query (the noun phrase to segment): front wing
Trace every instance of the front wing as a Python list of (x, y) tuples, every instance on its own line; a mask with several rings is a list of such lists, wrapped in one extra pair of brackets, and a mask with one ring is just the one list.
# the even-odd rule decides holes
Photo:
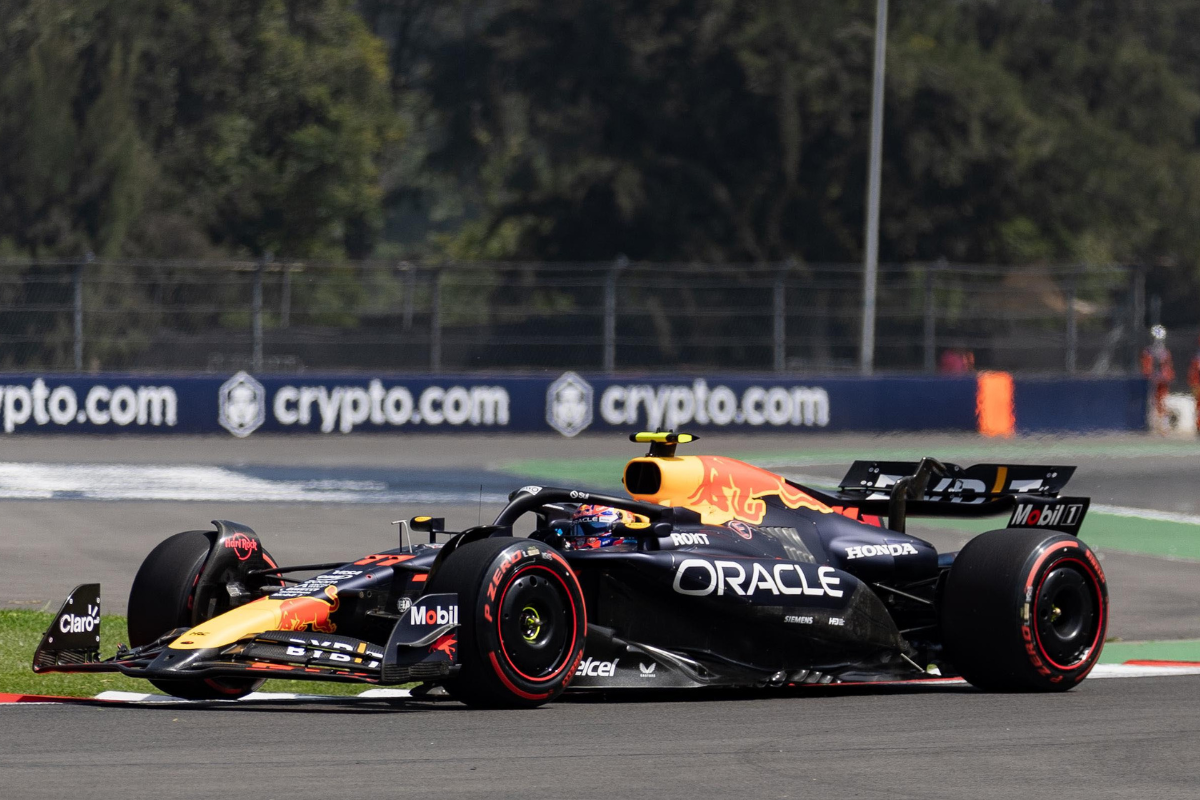
[[(100, 626), (100, 585), (84, 584), (71, 593), (35, 651), (33, 666), (34, 672), (119, 672), (131, 677), (161, 679), (245, 678), (279, 678), (353, 682), (383, 685), (443, 679), (456, 674), (457, 623), (449, 623), (432, 627), (410, 625), (407, 616), (399, 616), (386, 645), (331, 633), (296, 631), (266, 631), (251, 633), (224, 647), (181, 650), (169, 646), (190, 630), (185, 627), (168, 632), (155, 641), (133, 649), (120, 645), (114, 658), (99, 658)], [(457, 606), (457, 596), (427, 595), (422, 601)]]

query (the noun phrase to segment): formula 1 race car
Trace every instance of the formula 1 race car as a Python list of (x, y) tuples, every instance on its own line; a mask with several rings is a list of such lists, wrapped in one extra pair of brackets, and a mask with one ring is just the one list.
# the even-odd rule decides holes
[[(1058, 496), (1075, 468), (1005, 465), (954, 466), (926, 458), (918, 463), (855, 461), (836, 492), (806, 488), (761, 468), (720, 456), (676, 456), (676, 447), (696, 437), (660, 431), (630, 437), (650, 444), (650, 453), (627, 463), (622, 480), (630, 498), (572, 489), (527, 486), (517, 490), (492, 524), (469, 528), (439, 545), (440, 521), (423, 515), (402, 525), (401, 546), (346, 562), (280, 567), (250, 528), (219, 520), (215, 530), (181, 532), (150, 552), (134, 580), (128, 604), (129, 643), (108, 660), (99, 660), (99, 585), (82, 585), (71, 594), (35, 652), (34, 671), (115, 671), (146, 679), (168, 694), (194, 699), (239, 698), (274, 676), (387, 685), (420, 682), (417, 693), (438, 686), (472, 706), (531, 707), (550, 701), (566, 689), (765, 687), (809, 683), (912, 680), (957, 675), (988, 691), (1067, 690), (1083, 679), (1098, 660), (1107, 628), (1108, 602), (1105, 576), (1094, 553), (1076, 537), (1090, 500)], [(1007, 528), (981, 534), (956, 553), (938, 554), (930, 543), (904, 533), (908, 516), (976, 517), (1008, 513)], [(589, 547), (572, 534), (571, 516), (582, 503), (627, 511), (610, 546)], [(535, 522), (529, 537), (513, 537), (514, 525), (528, 514)], [(304, 581), (283, 577), (301, 571), (321, 573)], [(412, 531), (429, 533), (429, 543), (412, 544)]]

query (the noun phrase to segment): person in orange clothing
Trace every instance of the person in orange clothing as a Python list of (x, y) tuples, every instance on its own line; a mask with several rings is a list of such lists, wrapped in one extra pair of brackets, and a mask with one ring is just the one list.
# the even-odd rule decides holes
[(1187, 378), (1189, 386), (1195, 398), (1196, 410), (1196, 425), (1198, 433), (1200, 433), (1200, 337), (1198, 337), (1198, 348), (1197, 352), (1193, 357), (1190, 363)]
[(1163, 433), (1167, 418), (1165, 403), (1171, 382), (1176, 378), (1171, 355), (1165, 344), (1166, 330), (1162, 325), (1154, 325), (1151, 330), (1153, 340), (1152, 344), (1143, 350), (1141, 361), (1143, 375), (1150, 380), (1154, 428)]

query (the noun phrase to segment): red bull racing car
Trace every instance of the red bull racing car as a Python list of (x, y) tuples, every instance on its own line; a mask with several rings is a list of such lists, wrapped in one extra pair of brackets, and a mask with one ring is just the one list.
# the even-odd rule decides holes
[[(128, 606), (129, 644), (105, 661), (99, 658), (99, 585), (81, 585), (70, 595), (34, 655), (34, 671), (114, 671), (147, 679), (169, 694), (195, 699), (237, 698), (273, 676), (391, 685), (418, 682), (416, 693), (439, 685), (466, 704), (529, 708), (552, 700), (568, 689), (767, 687), (811, 683), (911, 680), (956, 675), (983, 689), (1057, 692), (1078, 684), (1098, 660), (1107, 628), (1108, 590), (1098, 558), (1076, 537), (1090, 500), (1059, 495), (1074, 467), (860, 461), (854, 463), (836, 491), (804, 487), (763, 469), (726, 457), (676, 455), (677, 446), (696, 437), (660, 431), (632, 436), (651, 450), (627, 464), (622, 478), (628, 497), (529, 485), (515, 492), (493, 523), (447, 534), (437, 519), (417, 516), (402, 527), (401, 546), (343, 562), (281, 567), (247, 526), (217, 520), (214, 530), (177, 533), (152, 550), (135, 577)], [(1007, 514), (1007, 527), (978, 535), (957, 553), (943, 553), (905, 531), (908, 516), (974, 517)], [(584, 504), (621, 512), (602, 546), (578, 538), (571, 522)], [(522, 519), (534, 527), (529, 536), (513, 536)], [(429, 543), (413, 544), (411, 531), (428, 533)]]

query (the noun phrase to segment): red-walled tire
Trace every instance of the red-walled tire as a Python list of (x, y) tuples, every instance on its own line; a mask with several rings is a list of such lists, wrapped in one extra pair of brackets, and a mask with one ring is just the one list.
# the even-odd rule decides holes
[(1067, 691), (1085, 678), (1100, 658), (1108, 622), (1108, 596), (1105, 575), (1093, 551), (1075, 537), (1054, 531), (1010, 530), (989, 531), (969, 541), (955, 559), (946, 582), (941, 611), (943, 641), (949, 661), (973, 686), (994, 691)]
[(587, 625), (583, 596), (577, 578), (562, 556), (545, 544), (534, 540), (503, 537), (472, 542), (453, 552), (437, 570), (427, 591), (431, 593), (452, 592), (458, 593), (459, 619), (457, 658), (461, 671), (444, 686), (452, 696), (470, 705), (480, 707), (532, 708), (556, 699), (569, 684), (582, 657)]

